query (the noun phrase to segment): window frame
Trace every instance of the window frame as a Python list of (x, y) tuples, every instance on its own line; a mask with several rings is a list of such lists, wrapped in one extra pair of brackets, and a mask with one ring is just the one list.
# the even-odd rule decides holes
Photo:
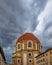
[[(29, 40), (28, 42), (27, 40), (27, 49), (33, 49), (33, 41)], [(30, 41), (32, 46), (30, 48), (28, 44), (29, 44)]]
[[(32, 63), (32, 61), (31, 57), (28, 61), (30, 64), (31, 63)], [(31, 61), (30, 63), (29, 61), (31, 60)]]
[[(21, 49), (21, 44), (22, 43), (17, 43), (17, 51), (20, 51)], [(20, 48), (18, 48), (18, 45), (20, 44)]]
[(28, 52), (28, 57), (29, 55), (29, 53), (31, 53), (31, 57), (32, 56), (32, 52), (30, 52)]
[[(20, 65), (21, 63), (21, 59), (19, 58), (17, 58), (17, 64)], [(20, 63), (18, 63), (18, 60), (20, 60)]]

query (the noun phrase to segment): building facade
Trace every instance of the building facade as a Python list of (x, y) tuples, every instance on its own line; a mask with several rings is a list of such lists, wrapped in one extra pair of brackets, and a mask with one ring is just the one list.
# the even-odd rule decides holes
[(52, 48), (51, 48), (47, 50), (41, 54), (37, 56), (36, 57), (36, 65), (52, 65)]
[(6, 62), (6, 61), (3, 50), (0, 45), (0, 65), (7, 65), (5, 64)]
[(31, 33), (27, 33), (25, 34), (24, 34), (18, 38), (18, 39), (15, 45), (14, 50), (15, 51), (12, 55), (12, 64), (6, 62), (6, 61), (3, 50), (0, 45), (0, 65), (52, 65), (52, 48), (49, 49), (42, 53), (42, 47), (40, 42), (38, 38)]
[(15, 65), (36, 65), (36, 58), (35, 57), (40, 54), (42, 53), (42, 47), (40, 42), (38, 38), (31, 33), (27, 33), (25, 34), (20, 37), (19, 38), (16, 43), (15, 47), (15, 51), (12, 55), (12, 64)]

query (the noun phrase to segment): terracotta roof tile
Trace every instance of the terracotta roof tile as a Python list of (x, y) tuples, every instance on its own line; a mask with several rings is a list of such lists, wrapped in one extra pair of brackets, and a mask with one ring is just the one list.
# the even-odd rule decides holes
[(19, 42), (23, 42), (24, 40), (28, 41), (26, 40), (31, 40), (36, 42), (39, 43), (40, 43), (39, 39), (34, 35), (31, 33), (26, 33), (24, 34), (18, 38), (18, 39), (16, 43)]

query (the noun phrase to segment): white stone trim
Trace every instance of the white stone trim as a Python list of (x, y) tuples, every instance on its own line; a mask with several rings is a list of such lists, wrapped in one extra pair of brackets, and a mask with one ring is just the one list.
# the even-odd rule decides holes
[(34, 54), (34, 59), (37, 55), (39, 54)]
[(34, 54), (34, 65), (36, 65), (36, 58), (35, 57), (39, 54)]
[(24, 42), (22, 45), (22, 49), (24, 49)]
[(37, 42), (36, 44), (36, 51), (37, 49)]
[(25, 53), (23, 53), (23, 65), (27, 65), (27, 54)]

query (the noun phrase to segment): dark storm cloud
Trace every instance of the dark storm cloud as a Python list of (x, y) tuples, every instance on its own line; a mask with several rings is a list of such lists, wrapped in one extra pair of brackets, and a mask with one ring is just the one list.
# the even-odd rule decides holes
[[(18, 37), (18, 33), (20, 35), (21, 34), (27, 31), (27, 32), (35, 30), (37, 24), (36, 20), (38, 15), (40, 12), (41, 10), (42, 12), (42, 8), (43, 9), (46, 2), (45, 1), (45, 0), (44, 1), (40, 0), (39, 1), (37, 0), (26, 0), (28, 1), (22, 0), (14, 0), (16, 1), (12, 0), (7, 0), (3, 1), (5, 0), (0, 0), (0, 39), (2, 39), (1, 43), (3, 44), (4, 43), (3, 47), (4, 46), (7, 46), (8, 44), (12, 44), (12, 41)], [(41, 5), (41, 6), (40, 7), (40, 5)]]
[(14, 41), (22, 34), (26, 32), (34, 32), (36, 27), (38, 23), (37, 18), (39, 14), (43, 11), (46, 4), (47, 0), (0, 0), (0, 43), (4, 48), (5, 54), (5, 56), (7, 51), (9, 51), (10, 54), (9, 54), (7, 53), (9, 57), (12, 53), (11, 54), (10, 52), (13, 52), (12, 51), (11, 47), (12, 48), (13, 48), (13, 44), (16, 44), (12, 41)]

